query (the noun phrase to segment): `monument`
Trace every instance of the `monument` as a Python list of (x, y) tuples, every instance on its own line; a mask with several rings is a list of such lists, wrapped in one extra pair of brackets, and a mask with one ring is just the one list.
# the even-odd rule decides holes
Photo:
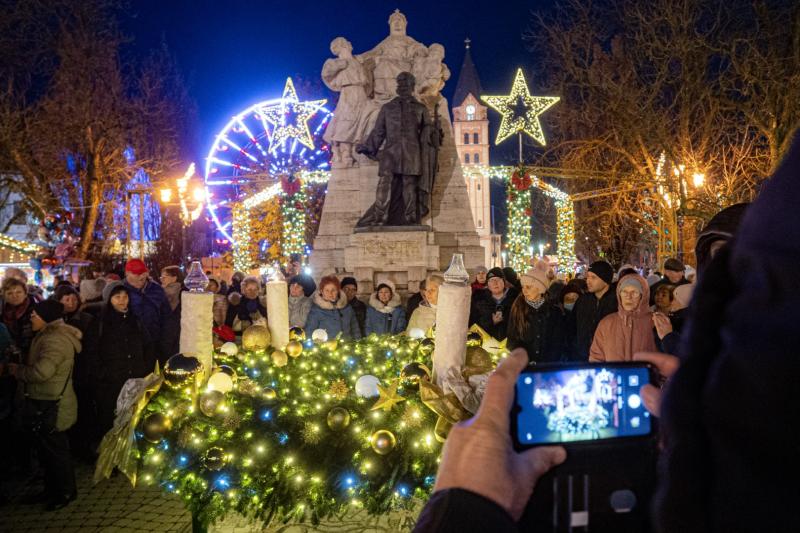
[(321, 76), (328, 87), (340, 93), (340, 99), (324, 138), (333, 145), (332, 170), (311, 263), (315, 273), (345, 272), (355, 276), (362, 292), (371, 292), (378, 277), (391, 279), (400, 290), (415, 291), (428, 273), (445, 271), (453, 253), (463, 253), (465, 266), (470, 270), (484, 263), (484, 254), (471, 214), (467, 191), (456, 149), (446, 100), (439, 92), (451, 74), (443, 62), (445, 49), (439, 44), (426, 46), (406, 35), (407, 19), (398, 9), (389, 18), (390, 35), (371, 50), (354, 56), (349, 42), (341, 36), (333, 40), (330, 50), (338, 57), (325, 61)]

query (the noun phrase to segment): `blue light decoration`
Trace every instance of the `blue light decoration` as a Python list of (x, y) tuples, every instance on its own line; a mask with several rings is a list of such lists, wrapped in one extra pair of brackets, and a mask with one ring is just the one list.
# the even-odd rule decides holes
[(229, 246), (235, 244), (232, 228), (232, 204), (243, 200), (278, 183), (279, 176), (306, 171), (329, 170), (330, 148), (322, 139), (326, 126), (334, 114), (324, 106), (326, 100), (300, 101), (296, 93), (291, 78), (287, 78), (282, 97), (255, 103), (234, 116), (216, 136), (206, 158), (204, 178), (208, 192), (207, 205), (210, 216), (218, 231), (218, 242), (223, 241)]

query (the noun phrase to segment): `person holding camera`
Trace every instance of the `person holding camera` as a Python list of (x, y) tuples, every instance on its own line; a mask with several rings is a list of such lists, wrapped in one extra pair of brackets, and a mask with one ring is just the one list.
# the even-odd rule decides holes
[(66, 432), (77, 420), (77, 401), (72, 385), (72, 376), (75, 356), (81, 349), (81, 333), (77, 328), (67, 325), (63, 319), (63, 304), (52, 299), (34, 304), (31, 316), (32, 329), (35, 333), (25, 364), (6, 363), (1, 373), (15, 377), (20, 384), (24, 401), (21, 414), (22, 421), (38, 448), (40, 460), (45, 470), (45, 491), (35, 499), (46, 503), (46, 510), (51, 511), (62, 508), (75, 499), (77, 492), (68, 439)]

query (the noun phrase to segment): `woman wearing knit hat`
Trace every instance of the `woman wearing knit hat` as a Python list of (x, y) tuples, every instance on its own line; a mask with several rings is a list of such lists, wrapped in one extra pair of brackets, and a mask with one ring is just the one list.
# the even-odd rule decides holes
[(653, 332), (652, 313), (649, 309), (649, 288), (645, 279), (636, 274), (628, 274), (618, 282), (616, 292), (618, 303), (618, 311), (602, 319), (597, 328), (590, 350), (590, 361), (595, 362), (618, 361), (631, 361), (635, 352), (658, 352)]
[(72, 385), (72, 377), (75, 354), (81, 350), (81, 331), (63, 322), (63, 305), (55, 300), (45, 300), (34, 305), (31, 317), (32, 328), (35, 333), (25, 365), (7, 364), (7, 372), (21, 382), (24, 399), (21, 417), (39, 451), (39, 456), (45, 470), (45, 490), (39, 497), (49, 511), (60, 509), (75, 499), (77, 492), (66, 430), (75, 423), (77, 416), (77, 401)]
[(535, 267), (528, 270), (520, 279), (522, 291), (512, 305), (508, 330), (508, 349), (512, 350), (519, 347), (526, 348), (530, 362), (553, 362), (562, 361), (568, 354), (566, 348), (566, 335), (564, 317), (559, 308), (546, 300), (545, 295), (550, 283), (546, 271), (540, 268)]

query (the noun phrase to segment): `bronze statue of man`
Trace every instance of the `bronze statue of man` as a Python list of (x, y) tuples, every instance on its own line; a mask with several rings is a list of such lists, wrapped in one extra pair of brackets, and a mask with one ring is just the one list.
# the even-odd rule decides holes
[[(382, 106), (373, 129), (365, 141), (357, 146), (355, 151), (379, 162), (379, 179), (376, 192), (376, 200), (357, 223), (357, 227), (393, 225), (418, 225), (420, 221), (430, 210), (429, 204), (436, 164), (429, 164), (435, 160), (441, 136), (436, 124), (432, 123), (426, 107), (413, 96), (415, 78), (411, 73), (403, 72), (397, 76), (397, 97)], [(392, 204), (398, 205), (398, 198), (393, 202), (393, 188), (396, 194), (402, 190), (402, 209), (391, 209)]]

